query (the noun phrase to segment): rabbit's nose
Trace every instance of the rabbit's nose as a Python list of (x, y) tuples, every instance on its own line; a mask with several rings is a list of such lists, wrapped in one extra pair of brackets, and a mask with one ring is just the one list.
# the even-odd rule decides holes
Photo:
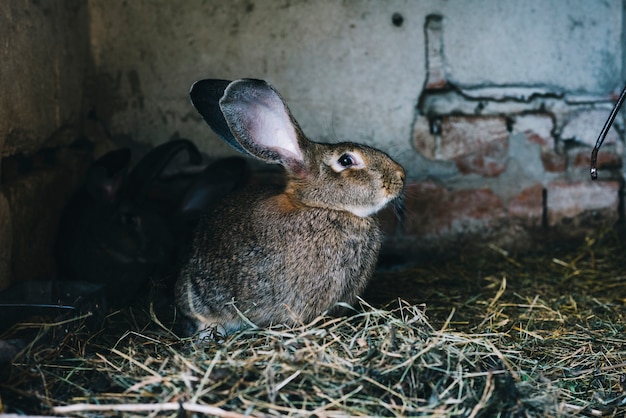
[(396, 170), (396, 175), (398, 179), (402, 182), (404, 182), (406, 177), (404, 169), (400, 166), (398, 166)]

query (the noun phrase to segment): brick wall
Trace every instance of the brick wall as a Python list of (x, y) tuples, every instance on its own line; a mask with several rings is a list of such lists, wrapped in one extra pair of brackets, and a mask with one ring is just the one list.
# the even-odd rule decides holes
[(521, 79), (518, 86), (459, 86), (446, 79), (442, 16), (429, 16), (426, 20), (427, 65), (428, 73), (424, 88), (419, 98), (413, 130), (413, 143), (415, 150), (430, 162), (453, 165), (456, 172), (408, 183), (400, 226), (384, 222), (386, 230), (396, 240), (405, 241), (412, 248), (468, 243), (483, 244), (487, 242), (516, 247), (530, 244), (529, 234), (539, 237), (547, 233), (564, 239), (583, 236), (613, 224), (622, 218), (623, 160), (622, 123), (619, 119), (610, 132), (598, 156), (599, 180), (591, 181), (589, 171), (591, 150), (616, 98), (615, 91), (602, 96), (586, 96), (543, 86), (527, 86)]

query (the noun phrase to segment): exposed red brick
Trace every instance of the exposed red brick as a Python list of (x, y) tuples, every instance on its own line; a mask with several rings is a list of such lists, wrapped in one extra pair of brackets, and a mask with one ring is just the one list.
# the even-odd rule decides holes
[(508, 207), (509, 215), (513, 218), (521, 220), (526, 226), (535, 227), (541, 226), (543, 215), (543, 187), (540, 183), (523, 190), (516, 196), (510, 200)]
[(378, 213), (378, 218), (380, 225), (381, 229), (385, 235), (389, 236), (394, 235), (397, 229), (399, 223), (399, 219), (395, 208), (392, 204)]
[(535, 133), (528, 133), (527, 138), (529, 142), (544, 146), (547, 146), (548, 144), (545, 138)]
[(440, 159), (451, 159), (465, 155), (479, 153), (484, 149), (486, 145), (496, 142), (507, 144), (508, 134), (505, 118), (500, 116), (447, 116), (442, 118), (441, 127), (441, 141), (439, 149), (437, 153)]
[(3, 290), (11, 285), (11, 258), (13, 239), (13, 226), (11, 210), (8, 202), (2, 191), (0, 189), (0, 290)]
[(416, 149), (418, 151), (425, 157), (431, 159), (436, 159), (436, 154), (437, 138), (431, 134), (429, 121), (426, 117), (420, 116), (415, 121), (413, 128), (413, 142)]
[(497, 141), (484, 145), (480, 151), (462, 156), (454, 159), (458, 169), (463, 174), (467, 174), (474, 173), (479, 174), (485, 177), (496, 177), (506, 170), (507, 152), (507, 142), (506, 139), (503, 141)]
[(574, 218), (586, 212), (597, 211), (601, 211), (607, 223), (616, 221), (618, 217), (619, 193), (619, 183), (615, 181), (593, 181), (589, 180), (584, 182), (573, 182), (559, 181), (550, 183), (547, 187), (547, 201), (548, 223), (551, 227), (565, 220)]
[(444, 88), (447, 84), (444, 62), (443, 51), (443, 30), (442, 17), (437, 15), (429, 15), (426, 20), (425, 30), (426, 40), (427, 76), (425, 86), (425, 90), (434, 89), (439, 89)]
[(405, 186), (405, 205), (404, 232), (409, 235), (424, 236), (437, 234), (443, 226), (451, 223), (449, 215), (446, 210), (442, 212), (442, 207), (448, 199), (448, 192), (446, 188), (438, 185), (433, 182), (427, 182), (409, 183)]
[(503, 207), (502, 201), (489, 188), (483, 188), (479, 189), (462, 190), (451, 193), (451, 202), (455, 212), (468, 218), (475, 219), (486, 219), (491, 218), (497, 214), (500, 218)]
[[(601, 151), (598, 152), (597, 159), (597, 166), (599, 169), (620, 168), (622, 167), (622, 157), (613, 151)], [(591, 150), (585, 149), (575, 153), (572, 157), (574, 167), (583, 167), (587, 168), (590, 167), (591, 159)]]
[(544, 168), (548, 172), (557, 173), (564, 172), (567, 167), (567, 160), (565, 156), (557, 153), (553, 151), (543, 151), (541, 154), (541, 158)]
[(518, 115), (514, 117), (513, 133), (524, 133), (526, 136), (528, 141), (542, 146), (543, 149), (553, 149), (555, 140), (552, 134), (552, 130), (554, 129), (554, 121), (550, 114), (544, 113), (533, 113), (531, 114), (526, 114)]
[(409, 183), (406, 188), (404, 232), (408, 235), (421, 236), (440, 236), (460, 234), (467, 232), (474, 232), (487, 227), (503, 217), (505, 213), (502, 202), (490, 189), (475, 189), (451, 191), (432, 182)]

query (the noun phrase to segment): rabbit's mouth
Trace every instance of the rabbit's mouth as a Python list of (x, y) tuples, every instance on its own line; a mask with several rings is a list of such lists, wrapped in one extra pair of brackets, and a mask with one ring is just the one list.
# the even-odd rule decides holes
[(355, 206), (346, 208), (347, 211), (357, 216), (362, 218), (366, 218), (371, 216), (376, 213), (383, 208), (386, 204), (386, 203), (383, 204), (376, 207), (357, 207)]
[(404, 186), (404, 172), (401, 168), (390, 174), (373, 176), (365, 171), (359, 177), (353, 172), (348, 181), (342, 183), (334, 182), (340, 187), (332, 188), (327, 187), (325, 181), (321, 181), (321, 184), (314, 188), (308, 187), (294, 187), (288, 191), (296, 195), (295, 200), (305, 204), (306, 206), (348, 212), (360, 218), (369, 218), (384, 208), (391, 202), (401, 196)]
[(378, 196), (374, 196), (371, 203), (367, 204), (358, 204), (346, 205), (345, 209), (355, 215), (363, 218), (371, 216), (378, 212), (388, 205), (391, 202), (401, 196), (404, 185), (404, 171), (401, 169), (396, 171), (395, 175), (392, 180), (386, 181), (383, 180), (383, 184), (378, 193)]
[(385, 196), (379, 201), (371, 205), (360, 206), (356, 205), (349, 205), (345, 206), (345, 210), (359, 217), (364, 218), (370, 217), (378, 212), (388, 205), (389, 203), (397, 197), (397, 194), (392, 196)]

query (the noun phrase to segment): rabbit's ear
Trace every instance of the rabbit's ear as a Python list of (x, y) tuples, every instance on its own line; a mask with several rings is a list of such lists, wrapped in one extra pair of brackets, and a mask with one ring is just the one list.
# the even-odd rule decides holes
[(128, 176), (128, 180), (125, 185), (125, 192), (132, 196), (143, 196), (151, 184), (164, 170), (176, 155), (183, 151), (188, 152), (189, 163), (193, 165), (199, 165), (202, 161), (202, 157), (198, 149), (191, 141), (184, 139), (179, 139), (164, 143), (154, 148), (144, 155), (142, 159), (137, 163)]
[(97, 159), (87, 171), (85, 185), (87, 191), (96, 199), (112, 202), (118, 198), (119, 191), (126, 177), (126, 174), (131, 157), (130, 149), (125, 148), (112, 151)]
[(217, 161), (208, 166), (203, 172), (198, 175), (183, 198), (179, 211), (182, 217), (188, 219), (198, 219), (200, 214), (204, 212), (233, 190), (243, 184), (246, 180), (248, 176), (248, 168), (245, 159), (240, 157), (228, 157)]
[(226, 89), (224, 95), (219, 103), (223, 114), (233, 135), (240, 145), (252, 155), (264, 161), (271, 163), (278, 163), (286, 167), (289, 171), (294, 172), (302, 170), (305, 164), (301, 145), (308, 143), (280, 95), (269, 85), (263, 80), (243, 79), (232, 82)]
[(228, 144), (240, 152), (247, 155), (249, 154), (235, 139), (221, 110), (219, 104), (220, 99), (222, 98), (226, 89), (231, 82), (226, 80), (221, 80), (208, 79), (195, 82), (190, 89), (190, 97), (193, 105), (205, 120), (212, 130), (217, 134)]

